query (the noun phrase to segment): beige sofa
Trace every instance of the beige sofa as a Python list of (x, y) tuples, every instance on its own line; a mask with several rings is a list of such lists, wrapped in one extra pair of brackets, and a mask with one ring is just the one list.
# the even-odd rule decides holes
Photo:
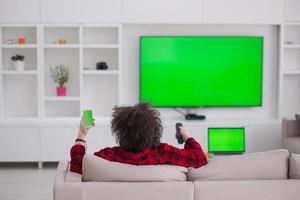
[(92, 200), (96, 199), (111, 200), (203, 200), (251, 200), (255, 199), (260, 200), (300, 200), (300, 155), (293, 154), (290, 156), (287, 150), (277, 150), (274, 151), (244, 155), (223, 157), (211, 159), (207, 165), (198, 169), (188, 169), (181, 167), (164, 165), (160, 166), (136, 166), (111, 162), (102, 159), (91, 155), (84, 156), (83, 176), (68, 171), (69, 164), (68, 161), (61, 161), (58, 167), (54, 187), (54, 200)]

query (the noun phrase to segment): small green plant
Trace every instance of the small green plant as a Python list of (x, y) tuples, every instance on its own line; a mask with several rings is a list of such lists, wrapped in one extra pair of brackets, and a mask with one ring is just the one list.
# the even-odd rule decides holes
[(59, 83), (57, 84), (61, 87), (63, 87), (65, 83), (69, 80), (69, 71), (68, 67), (64, 66), (66, 65), (61, 64), (59, 65), (54, 68), (51, 67), (50, 70), (51, 76), (54, 82)]
[(14, 61), (24, 61), (25, 57), (24, 56), (20, 54), (16, 54), (16, 55), (11, 57), (11, 60)]

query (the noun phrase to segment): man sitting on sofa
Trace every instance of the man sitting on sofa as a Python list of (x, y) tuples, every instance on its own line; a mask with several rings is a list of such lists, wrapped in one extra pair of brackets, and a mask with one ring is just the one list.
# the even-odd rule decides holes
[[(184, 149), (180, 149), (165, 143), (161, 143), (160, 139), (162, 135), (162, 126), (159, 112), (145, 103), (140, 103), (134, 106), (122, 107), (116, 107), (112, 115), (113, 118), (111, 124), (112, 131), (119, 146), (113, 147), (108, 147), (94, 153), (94, 155), (110, 161), (130, 164), (135, 165), (152, 165), (163, 164), (176, 165), (186, 167), (191, 167), (198, 168), (207, 164), (207, 159), (199, 143), (192, 137), (187, 129), (183, 127), (180, 128), (180, 133), (185, 143)], [(70, 153), (71, 157), (71, 162), (70, 171), (77, 173), (82, 174), (82, 161), (85, 154), (85, 143), (84, 139), (88, 132), (88, 128), (84, 127), (83, 118), (81, 121), (76, 143), (71, 149)]]

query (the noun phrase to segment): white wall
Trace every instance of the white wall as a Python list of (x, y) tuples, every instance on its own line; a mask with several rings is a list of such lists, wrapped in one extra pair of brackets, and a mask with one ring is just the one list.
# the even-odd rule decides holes
[[(122, 75), (122, 83), (121, 104), (134, 104), (138, 102), (139, 96), (139, 37), (142, 35), (235, 35), (262, 36), (264, 37), (263, 86), (263, 107), (245, 108), (205, 108), (197, 109), (198, 112), (206, 115), (208, 119), (213, 118), (274, 118), (277, 112), (276, 108), (277, 68), (277, 54), (278, 44), (277, 40), (278, 36), (278, 30), (277, 26), (265, 25), (123, 25), (123, 36)], [(163, 117), (168, 118), (176, 118), (181, 115), (172, 109), (164, 108), (166, 109), (160, 109)]]

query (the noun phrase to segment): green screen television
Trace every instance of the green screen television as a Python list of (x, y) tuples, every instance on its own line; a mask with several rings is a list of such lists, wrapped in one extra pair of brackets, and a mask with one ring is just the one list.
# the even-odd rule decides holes
[(241, 153), (245, 152), (245, 137), (244, 128), (208, 128), (208, 152), (215, 153)]
[(256, 36), (171, 36), (140, 36), (140, 102), (149, 102), (156, 107), (239, 107), (262, 106), (262, 86), (263, 64), (263, 37)]

